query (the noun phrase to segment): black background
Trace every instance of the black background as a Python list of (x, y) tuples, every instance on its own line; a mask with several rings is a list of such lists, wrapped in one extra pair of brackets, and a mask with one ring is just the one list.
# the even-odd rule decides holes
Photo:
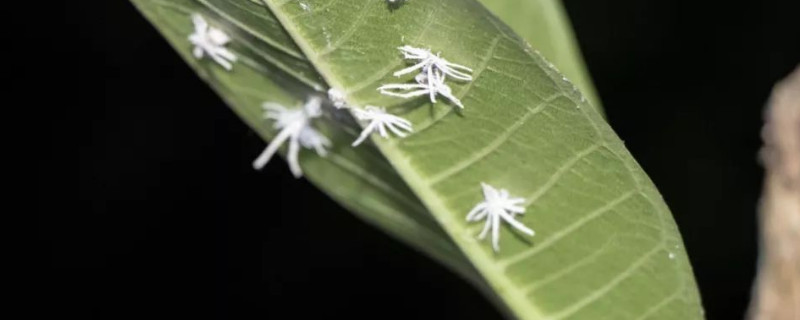
[[(477, 292), (442, 267), (355, 218), (303, 180), (293, 180), (284, 162), (274, 161), (260, 174), (249, 166), (265, 145), (190, 71), (151, 26), (125, 1), (74, 1), (65, 7), (65, 29), (72, 38), (63, 40), (64, 78), (60, 84), (69, 94), (58, 98), (75, 107), (55, 106), (50, 114), (38, 175), (39, 238), (46, 248), (42, 255), (44, 295), (60, 312), (104, 319), (144, 316), (150, 318), (298, 318), (342, 315), (356, 319), (391, 318), (435, 318), (486, 319), (500, 316)], [(566, 0), (566, 6), (613, 127), (662, 192), (679, 225), (694, 266), (709, 319), (741, 319), (747, 304), (756, 261), (756, 207), (763, 173), (757, 161), (762, 108), (774, 82), (786, 76), (799, 62), (800, 23), (789, 1), (716, 2), (710, 1)]]

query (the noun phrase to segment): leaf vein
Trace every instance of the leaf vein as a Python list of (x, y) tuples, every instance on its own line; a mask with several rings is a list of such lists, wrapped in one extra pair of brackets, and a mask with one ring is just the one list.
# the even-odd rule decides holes
[(210, 3), (206, 0), (196, 0), (200, 3), (222, 17), (232, 22), (240, 29), (263, 41), (267, 44), (288, 55), (298, 59), (305, 60), (305, 57), (300, 53), (290, 49), (275, 41), (269, 37), (262, 34), (250, 28), (245, 24)]
[(535, 192), (526, 198), (526, 202), (523, 204), (525, 207), (529, 206), (539, 199), (544, 194), (552, 188), (560, 179), (563, 175), (582, 159), (604, 146), (600, 144), (594, 144), (578, 153), (557, 169), (555, 173), (551, 176), (543, 186)]
[[(358, 92), (376, 83), (377, 81), (386, 77), (391, 73), (393, 69), (400, 67), (403, 63), (403, 60), (397, 60), (396, 62), (388, 65), (380, 70), (365, 78), (365, 80), (351, 86), (346, 91), (347, 94)], [(416, 36), (412, 42), (418, 42), (427, 32), (433, 23), (436, 11), (437, 13), (438, 5), (432, 10), (431, 10), (424, 24), (420, 33)]]
[(612, 209), (638, 192), (639, 190), (635, 189), (627, 192), (615, 199), (574, 222), (560, 230), (554, 233), (539, 244), (530, 250), (521, 252), (513, 256), (498, 261), (498, 264), (503, 268), (507, 269), (511, 266), (534, 256), (545, 249), (553, 245), (563, 238), (579, 228), (608, 212)]
[(434, 185), (440, 183), (445, 179), (454, 175), (462, 171), (478, 161), (484, 158), (504, 144), (509, 138), (512, 135), (524, 125), (530, 117), (538, 113), (548, 105), (555, 97), (542, 102), (532, 109), (528, 108), (524, 115), (493, 140), (489, 145), (485, 146), (469, 157), (455, 164), (429, 179), (429, 184)]
[(623, 281), (631, 276), (640, 268), (656, 253), (663, 249), (663, 243), (662, 243), (655, 246), (649, 251), (636, 260), (621, 273), (603, 286), (585, 298), (547, 318), (553, 320), (562, 319), (571, 315), (599, 300), (608, 292), (615, 288)]
[(319, 57), (323, 57), (333, 52), (338, 49), (343, 43), (355, 35), (355, 33), (368, 14), (370, 8), (369, 3), (368, 5), (369, 0), (367, 0), (361, 4), (361, 9), (353, 22), (347, 30), (337, 39), (329, 46), (325, 49), (320, 51), (317, 55)]
[[(459, 99), (463, 100), (468, 95), (474, 84), (479, 78), (488, 65), (489, 61), (491, 61), (495, 55), (495, 51), (498, 45), (500, 37), (496, 37), (491, 43), (486, 53), (473, 74), (473, 80), (466, 85), (459, 93)], [(417, 125), (417, 129), (411, 134), (415, 135), (420, 133), (431, 127), (446, 116), (453, 112), (454, 108), (450, 108), (444, 113), (437, 116), (432, 120), (420, 125)]]

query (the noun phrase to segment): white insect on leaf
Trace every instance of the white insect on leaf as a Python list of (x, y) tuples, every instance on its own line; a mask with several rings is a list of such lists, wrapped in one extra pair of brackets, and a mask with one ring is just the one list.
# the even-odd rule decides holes
[(452, 94), (452, 90), (445, 82), (445, 77), (441, 72), (432, 72), (430, 77), (425, 73), (421, 73), (415, 77), (416, 83), (394, 84), (390, 84), (384, 85), (378, 88), (381, 94), (403, 98), (407, 99), (413, 97), (428, 95), (431, 102), (436, 103), (436, 95), (442, 95), (460, 108), (465, 108), (460, 100)]
[(440, 53), (434, 54), (428, 49), (417, 48), (407, 45), (398, 48), (406, 59), (420, 61), (416, 64), (396, 72), (392, 75), (399, 77), (419, 70), (421, 73), (425, 73), (429, 79), (432, 79), (434, 72), (438, 71), (442, 73), (445, 77), (449, 76), (456, 79), (464, 81), (473, 81), (473, 77), (466, 72), (472, 73), (472, 69), (461, 65), (452, 63), (440, 57)]
[(479, 239), (484, 239), (490, 230), (492, 234), (492, 246), (495, 252), (499, 251), (500, 226), (502, 222), (506, 222), (514, 228), (530, 236), (535, 235), (534, 231), (530, 229), (520, 222), (515, 220), (514, 216), (523, 214), (526, 209), (520, 205), (526, 201), (522, 198), (511, 198), (507, 190), (503, 189), (497, 189), (485, 183), (481, 183), (483, 193), (484, 197), (484, 201), (475, 206), (467, 215), (466, 220), (469, 222), (476, 222), (481, 220), (485, 220), (484, 228), (478, 236)]
[(345, 108), (347, 107), (346, 96), (341, 90), (333, 88), (332, 88), (327, 91), (329, 99), (336, 108), (339, 109)]
[(406, 137), (406, 132), (413, 131), (411, 122), (403, 118), (387, 113), (383, 107), (367, 106), (363, 109), (352, 109), (356, 118), (362, 121), (369, 121), (369, 123), (363, 130), (357, 140), (353, 142), (352, 146), (356, 146), (362, 143), (372, 132), (377, 132), (384, 138), (389, 138), (388, 130), (400, 137)]
[(312, 119), (322, 116), (321, 99), (317, 97), (311, 97), (302, 108), (290, 109), (275, 103), (265, 103), (261, 106), (265, 109), (264, 118), (276, 121), (273, 128), (280, 130), (277, 136), (270, 142), (268, 146), (253, 163), (253, 167), (258, 170), (265, 166), (283, 143), (289, 140), (287, 159), (290, 169), (294, 176), (298, 178), (302, 176), (302, 171), (299, 164), (299, 146), (315, 150), (319, 156), (327, 156), (327, 148), (331, 143), (327, 138), (311, 126)]
[(452, 94), (452, 89), (445, 83), (448, 77), (463, 81), (472, 81), (473, 77), (469, 74), (473, 70), (464, 66), (452, 63), (440, 57), (440, 53), (434, 54), (428, 49), (422, 49), (406, 45), (398, 48), (406, 59), (417, 62), (413, 65), (392, 74), (398, 77), (415, 72), (419, 72), (414, 78), (417, 83), (393, 84), (383, 85), (377, 89), (383, 94), (403, 98), (410, 98), (424, 95), (428, 95), (431, 102), (436, 103), (436, 96), (440, 94), (455, 104), (460, 108), (464, 108), (462, 102)]
[(237, 57), (224, 46), (230, 42), (230, 37), (221, 30), (210, 26), (204, 18), (199, 14), (194, 13), (191, 17), (194, 25), (194, 32), (187, 39), (194, 45), (193, 54), (197, 59), (201, 59), (206, 55), (227, 70), (232, 70), (232, 62), (236, 62)]

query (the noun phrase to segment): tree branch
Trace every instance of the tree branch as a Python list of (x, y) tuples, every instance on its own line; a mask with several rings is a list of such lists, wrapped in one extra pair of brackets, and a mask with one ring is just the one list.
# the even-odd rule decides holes
[(764, 186), (760, 207), (761, 242), (760, 246), (759, 271), (756, 281), (748, 318), (756, 320), (800, 320), (800, 66), (789, 77), (775, 86), (766, 113), (766, 122), (762, 134), (764, 142), (761, 157), (766, 170)]

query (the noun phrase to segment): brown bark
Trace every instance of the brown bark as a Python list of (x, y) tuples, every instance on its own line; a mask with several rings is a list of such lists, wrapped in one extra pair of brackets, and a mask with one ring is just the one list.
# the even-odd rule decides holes
[(759, 209), (760, 213), (761, 234), (759, 270), (754, 289), (749, 318), (756, 320), (800, 320), (800, 66), (789, 77), (775, 86), (766, 113), (766, 123), (762, 133), (764, 141), (761, 157), (766, 170), (764, 188)]

